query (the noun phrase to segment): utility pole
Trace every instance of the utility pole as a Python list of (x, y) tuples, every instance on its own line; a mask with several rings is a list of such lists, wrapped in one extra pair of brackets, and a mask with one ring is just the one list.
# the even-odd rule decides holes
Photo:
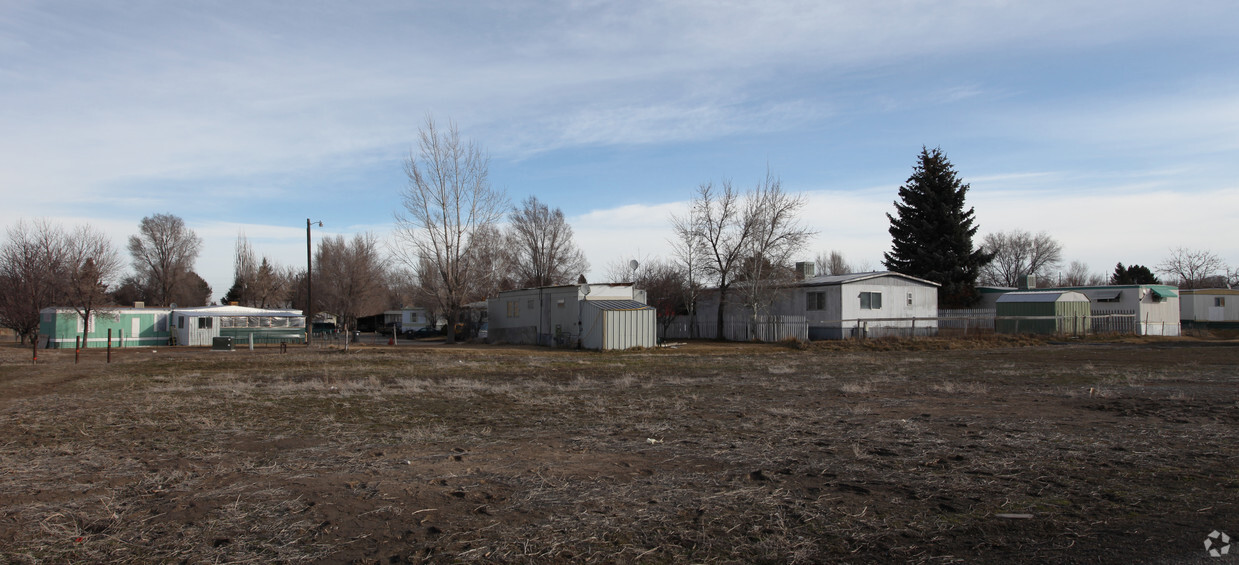
[(311, 232), (311, 225), (315, 223), (320, 227), (323, 225), (321, 221), (313, 222), (307, 217), (307, 289), (308, 293), (307, 302), (307, 306), (305, 315), (306, 319), (306, 342), (307, 348), (310, 344), (312, 335), (313, 316), (314, 316), (313, 308), (312, 273), (312, 255)]

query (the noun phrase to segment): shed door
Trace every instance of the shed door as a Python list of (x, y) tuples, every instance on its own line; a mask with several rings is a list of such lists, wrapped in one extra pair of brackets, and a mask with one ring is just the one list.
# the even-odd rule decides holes
[(140, 336), (140, 323), (141, 321), (139, 317), (135, 316), (131, 321), (131, 328), (130, 332), (129, 337), (136, 338)]

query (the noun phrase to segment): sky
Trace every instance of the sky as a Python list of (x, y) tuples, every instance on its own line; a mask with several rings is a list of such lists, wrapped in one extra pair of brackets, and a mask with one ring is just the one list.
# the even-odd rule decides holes
[(756, 186), (769, 170), (806, 202), (800, 221), (817, 233), (800, 259), (837, 249), (855, 266), (877, 269), (890, 245), (887, 216), (922, 147), (941, 147), (969, 187), (967, 203), (975, 209), (978, 235), (1017, 229), (1049, 233), (1063, 245), (1064, 262), (1085, 261), (1095, 273), (1109, 273), (1117, 262), (1155, 266), (1177, 248), (1206, 249), (1239, 267), (1239, 4), (1233, 0), (1178, 2), (1126, 0), (1012, 2), (1003, 0), (705, 1), (232, 2), (0, 0), (0, 224), (43, 217), (68, 226), (86, 222), (111, 236), (120, 252), (144, 216), (177, 214), (205, 241), (195, 269), (212, 285), (216, 300), (231, 286), (233, 246), (243, 232), (257, 253), (285, 265), (304, 265), (306, 220), (322, 221), (312, 238), (370, 231), (392, 246), (405, 245), (391, 234), (408, 182), (404, 169), (427, 118), (451, 124), (488, 154), (490, 181), (516, 205), (531, 195), (566, 214), (596, 282), (615, 264), (669, 257), (670, 216), (684, 211), (699, 184), (729, 181), (741, 188)]

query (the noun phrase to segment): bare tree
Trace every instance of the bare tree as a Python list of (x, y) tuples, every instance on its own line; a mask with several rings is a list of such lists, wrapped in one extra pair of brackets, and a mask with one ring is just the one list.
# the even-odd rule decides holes
[(746, 218), (755, 225), (754, 236), (749, 240), (748, 257), (741, 265), (739, 277), (744, 280), (744, 304), (750, 311), (752, 323), (756, 324), (759, 316), (768, 309), (779, 289), (791, 283), (794, 277), (791, 265), (793, 256), (801, 251), (814, 232), (803, 227), (800, 223), (798, 215), (805, 203), (803, 196), (788, 194), (782, 191), (780, 180), (768, 171), (765, 180), (748, 194)]
[(65, 296), (80, 317), (85, 337), (93, 327), (93, 316), (110, 303), (107, 287), (115, 281), (123, 262), (119, 253), (105, 234), (85, 224), (68, 234), (63, 255), (65, 282)]
[(223, 298), (224, 303), (236, 303), (243, 306), (252, 306), (251, 287), (256, 277), (258, 265), (256, 254), (243, 231), (238, 234), (234, 249), (234, 282)]
[(724, 339), (725, 315), (729, 301), (729, 292), (738, 279), (745, 279), (745, 302), (756, 314), (771, 288), (776, 287), (780, 269), (791, 255), (801, 249), (812, 232), (801, 227), (796, 215), (804, 203), (803, 198), (782, 193), (780, 181), (768, 171), (766, 178), (752, 192), (741, 194), (725, 181), (719, 191), (710, 183), (700, 185), (688, 218), (672, 217), (673, 227), (685, 242), (691, 241), (696, 253), (700, 254), (704, 273), (715, 285), (718, 293), (717, 334), (719, 339)]
[(815, 265), (819, 274), (824, 275), (838, 275), (849, 274), (853, 272), (852, 268), (845, 259), (842, 253), (832, 249), (829, 253), (818, 253), (815, 261)]
[(67, 236), (61, 228), (45, 220), (37, 220), (29, 223), (23, 220), (7, 229), (7, 238), (0, 250), (0, 325), (12, 329), (24, 339), (36, 340), (41, 309), (55, 305), (63, 296), (63, 261)]
[(1034, 275), (1040, 278), (1047, 278), (1062, 262), (1062, 245), (1045, 232), (1040, 232), (1034, 235), (1024, 230), (1014, 230), (1010, 232), (997, 232), (986, 235), (982, 242), (982, 250), (986, 253), (993, 255), (993, 260), (981, 267), (979, 282), (990, 285), (1011, 287), (1017, 286), (1021, 276)]
[(241, 232), (238, 236), (234, 251), (234, 284), (224, 296), (224, 303), (235, 302), (240, 305), (261, 308), (273, 308), (285, 306), (288, 302), (288, 293), (291, 279), (283, 268), (264, 255), (260, 261), (245, 235)]
[(1157, 271), (1177, 280), (1178, 286), (1186, 289), (1203, 288), (1209, 285), (1209, 278), (1228, 271), (1228, 267), (1220, 257), (1208, 250), (1196, 250), (1179, 247), (1171, 250), (1171, 255), (1156, 266)]
[(316, 301), (323, 311), (333, 313), (345, 328), (355, 327), (357, 318), (381, 313), (386, 306), (386, 283), (387, 275), (379, 249), (378, 240), (371, 234), (356, 234), (351, 241), (341, 235), (323, 238), (316, 253), (314, 279), (319, 291)]
[[(409, 247), (397, 249), (398, 256), (409, 267), (418, 271), (419, 275), (434, 279), (423, 282), (453, 327), (459, 319), (464, 304), (483, 298), (471, 293), (471, 282), (479, 273), (491, 271), (489, 265), (479, 265), (480, 255), (473, 250), (479, 231), (498, 222), (507, 206), (507, 196), (491, 187), (488, 177), (488, 160), (474, 144), (462, 141), (455, 124), (449, 123), (448, 131), (440, 131), (429, 116), (419, 133), (419, 155), (410, 155), (404, 165), (409, 182), (402, 194), (403, 211), (396, 214), (396, 235)], [(448, 331), (448, 342), (454, 342), (454, 332)]]
[(725, 314), (728, 304), (728, 293), (741, 264), (746, 255), (747, 248), (756, 226), (746, 218), (741, 196), (727, 180), (719, 191), (711, 182), (699, 186), (688, 220), (673, 218), (673, 224), (692, 223), (684, 228), (691, 233), (691, 239), (702, 257), (703, 274), (712, 279), (718, 293), (716, 330), (718, 339), (725, 339)]
[(513, 255), (512, 264), (519, 286), (528, 287), (538, 287), (572, 283), (580, 275), (589, 270), (589, 264), (583, 253), (573, 242), (573, 231), (559, 208), (552, 209), (531, 195), (522, 204), (520, 208), (514, 208), (509, 215), (509, 227), (507, 233), (508, 248)]
[(1100, 274), (1091, 272), (1087, 264), (1079, 261), (1072, 261), (1065, 272), (1061, 276), (1057, 286), (1066, 287), (1093, 286), (1098, 286), (1107, 284), (1107, 276)]
[(697, 338), (697, 303), (701, 293), (706, 266), (705, 261), (706, 257), (701, 246), (700, 235), (697, 231), (698, 220), (696, 207), (692, 206), (686, 216), (682, 217), (673, 215), (671, 219), (675, 238), (670, 241), (675, 265), (684, 281), (682, 287), (684, 308), (687, 312), (689, 323), (689, 337)]
[(169, 214), (157, 214), (141, 219), (138, 234), (130, 237), (128, 247), (133, 259), (133, 267), (138, 274), (147, 281), (153, 293), (153, 301), (159, 306), (168, 306), (178, 286), (192, 269), (201, 247), (202, 241), (193, 231), (187, 228), (182, 218)]

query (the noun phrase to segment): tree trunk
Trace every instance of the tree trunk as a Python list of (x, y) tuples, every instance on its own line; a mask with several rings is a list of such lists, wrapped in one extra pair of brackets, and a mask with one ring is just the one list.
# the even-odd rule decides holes
[(719, 300), (717, 309), (716, 332), (716, 340), (721, 341), (727, 341), (725, 334), (725, 314), (727, 303), (727, 291), (725, 287), (720, 286), (719, 293)]

